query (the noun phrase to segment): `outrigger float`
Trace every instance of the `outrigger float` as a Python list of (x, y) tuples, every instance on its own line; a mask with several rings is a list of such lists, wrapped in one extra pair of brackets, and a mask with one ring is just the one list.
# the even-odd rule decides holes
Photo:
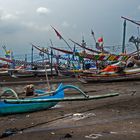
[[(46, 92), (42, 90), (41, 93), (36, 93), (39, 95), (32, 98), (28, 98), (20, 99), (15, 91), (11, 89), (6, 89), (0, 96), (1, 97), (0, 102), (0, 115), (4, 115), (21, 113), (37, 111), (42, 110), (48, 109), (55, 106), (58, 102), (73, 101), (80, 101), (93, 100), (105, 98), (117, 96), (119, 95), (118, 93), (114, 93), (106, 94), (102, 95), (90, 96), (83, 92), (82, 90), (75, 86), (71, 85), (66, 85), (60, 84), (56, 90), (55, 91), (47, 92)], [(64, 97), (64, 90), (69, 88), (74, 89), (76, 90), (82, 94), (82, 96), (77, 97)], [(2, 99), (2, 95), (5, 95), (6, 93), (10, 93), (14, 95), (15, 97), (14, 99), (10, 98), (11, 99), (3, 98)]]

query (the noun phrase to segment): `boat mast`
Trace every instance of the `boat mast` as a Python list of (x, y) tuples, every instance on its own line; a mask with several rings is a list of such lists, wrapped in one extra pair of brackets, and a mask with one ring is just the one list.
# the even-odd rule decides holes
[(31, 70), (33, 67), (33, 49), (34, 51), (33, 46), (32, 44), (31, 55)]
[[(125, 48), (124, 50), (125, 44), (125, 40), (126, 26), (126, 20), (139, 26), (140, 26), (140, 23), (139, 23), (136, 21), (130, 19), (122, 16), (121, 18), (125, 19), (124, 20), (124, 25), (123, 38), (123, 43), (122, 47), (123, 45), (122, 49), (122, 53), (124, 53), (124, 52)], [(136, 45), (136, 46), (138, 50), (138, 45)], [(137, 43), (138, 41), (137, 39), (137, 41), (135, 40)], [(135, 38), (130, 38), (133, 39)], [(139, 34), (139, 33), (138, 32), (138, 34)], [(139, 44), (140, 43), (138, 43), (138, 44)]]
[[(50, 91), (51, 87), (50, 87), (49, 79), (48, 79), (47, 67), (46, 67), (46, 62), (44, 62), (44, 67), (45, 67), (45, 76), (46, 76), (47, 86), (48, 87), (48, 91)], [(41, 49), (39, 47), (36, 46), (35, 45), (31, 44), (32, 45), (32, 50), (33, 50), (34, 47), (40, 51), (44, 53), (47, 53), (47, 52), (45, 52), (45, 50), (44, 49)], [(32, 51), (33, 52), (33, 51)]]
[(126, 32), (126, 20), (125, 18), (123, 25), (123, 36), (122, 49), (122, 53), (125, 53), (125, 44)]
[[(83, 53), (85, 54), (86, 41), (85, 43), (84, 38), (84, 36), (82, 36), (82, 41), (81, 45), (83, 48)], [(85, 66), (84, 57), (82, 61), (82, 66), (83, 68), (81, 69), (85, 70)]]

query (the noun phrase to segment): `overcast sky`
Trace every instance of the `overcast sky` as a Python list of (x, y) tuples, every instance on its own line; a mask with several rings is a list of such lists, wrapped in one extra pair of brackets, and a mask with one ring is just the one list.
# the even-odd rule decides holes
[[(96, 38), (103, 36), (105, 45), (113, 45), (122, 44), (122, 37), (123, 19), (121, 19), (121, 15), (135, 20), (140, 20), (140, 0), (0, 0), (0, 46), (4, 45), (6, 45), (8, 49), (12, 49), (16, 53), (29, 53), (31, 49), (30, 42), (43, 47), (47, 47), (50, 43), (50, 38), (54, 45), (59, 47), (61, 46), (65, 46), (65, 43), (57, 37), (50, 25), (56, 28), (65, 39), (72, 45), (68, 39), (70, 38), (80, 43), (83, 35), (88, 45), (94, 45), (94, 41), (91, 35), (91, 28), (95, 33)], [(126, 42), (131, 35), (138, 35), (137, 26), (127, 21), (127, 35)], [(0, 47), (0, 55), (3, 51), (1, 47)]]

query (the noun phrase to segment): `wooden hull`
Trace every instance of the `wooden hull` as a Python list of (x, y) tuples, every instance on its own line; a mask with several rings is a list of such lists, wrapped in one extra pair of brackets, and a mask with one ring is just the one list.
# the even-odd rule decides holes
[(8, 76), (8, 74), (9, 76), (8, 71), (4, 70), (6, 71), (0, 71), (0, 76)]
[(59, 70), (60, 74), (65, 75), (63, 76), (68, 76), (73, 77), (73, 76), (81, 74), (83, 71), (81, 70)]
[[(46, 75), (46, 72), (43, 68), (43, 70), (9, 70), (9, 75), (11, 75), (13, 77), (20, 77), (18, 78), (27, 77), (42, 76), (44, 76)], [(51, 74), (51, 69), (47, 69), (47, 75), (50, 76)], [(57, 75), (56, 71), (54, 70), (56, 69), (52, 69), (52, 73), (53, 75)]]
[(137, 68), (133, 69), (129, 69), (128, 71), (128, 69), (121, 73), (108, 73), (100, 74), (84, 73), (84, 74), (80, 76), (83, 80), (83, 81), (88, 82), (95, 82), (106, 81), (104, 82), (109, 81), (115, 81), (130, 80), (135, 80), (140, 79), (140, 68)]
[(0, 103), (0, 115), (14, 114), (19, 113), (32, 112), (41, 110), (48, 109), (56, 105), (58, 103), (56, 102), (49, 103), (45, 102), (46, 103), (34, 103), (22, 104), (18, 105), (20, 104), (13, 104), (15, 105), (7, 104), (7, 102), (5, 106), (5, 103)]
[[(49, 100), (57, 98), (57, 99), (60, 98), (64, 98), (64, 91), (62, 90), (58, 91), (60, 92), (55, 92), (57, 93), (51, 96), (45, 95), (43, 95), (38, 97), (37, 95), (37, 97), (28, 99), (29, 98), (23, 99), (9, 99), (1, 100), (0, 103), (0, 115), (14, 114), (19, 113), (31, 112), (41, 110), (48, 109), (54, 106), (58, 103), (58, 101), (48, 102), (42, 102), (37, 100), (40, 100), (49, 99)], [(61, 89), (62, 87), (62, 85), (60, 85), (57, 90)], [(26, 102), (28, 100), (31, 102)]]

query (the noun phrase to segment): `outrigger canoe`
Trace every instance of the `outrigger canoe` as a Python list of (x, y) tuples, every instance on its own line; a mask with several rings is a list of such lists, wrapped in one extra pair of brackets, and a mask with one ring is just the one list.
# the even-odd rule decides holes
[(59, 98), (57, 99), (62, 98), (60, 99), (64, 98), (64, 91), (62, 90), (61, 89), (58, 93), (58, 90), (62, 88), (63, 85), (61, 83), (58, 88), (57, 88), (55, 93), (53, 93), (51, 94), (53, 95), (49, 95), (52, 93), (46, 93), (45, 92), (39, 95), (32, 98), (28, 98), (20, 99), (19, 98), (15, 92), (11, 89), (6, 90), (3, 94), (9, 92), (13, 94), (17, 98), (15, 99), (0, 99), (0, 115), (2, 115), (18, 113), (30, 112), (46, 109), (50, 108), (54, 106), (58, 103), (58, 101), (50, 102), (42, 102), (40, 101), (44, 99), (48, 99), (50, 100), (54, 98)]
[[(33, 98), (29, 98), (19, 99), (17, 95), (12, 89), (8, 89), (8, 92), (10, 92), (14, 94), (16, 98), (14, 99), (0, 99), (0, 115), (16, 114), (19, 113), (31, 112), (41, 110), (48, 109), (54, 106), (59, 102), (72, 101), (76, 101), (91, 100), (104, 98), (111, 97), (119, 95), (118, 93), (107, 94), (95, 96), (89, 96), (86, 94), (81, 90), (79, 88), (72, 85), (66, 85), (60, 84), (58, 88), (54, 91), (49, 92), (45, 92)], [(69, 88), (75, 89), (78, 91), (82, 94), (82, 96), (76, 97), (64, 97), (64, 89), (68, 89)], [(6, 90), (3, 94), (7, 92)]]
[[(46, 70), (49, 77), (51, 74), (51, 69), (46, 69), (48, 70), (42, 69), (33, 70), (19, 69), (20, 70), (14, 69), (10, 69), (9, 68), (8, 73), (11, 77), (19, 78), (30, 77), (39, 76), (37, 77), (41, 76), (45, 76), (46, 72)], [(56, 71), (54, 68), (52, 69), (53, 75), (57, 75)]]
[(120, 72), (116, 73), (118, 72), (110, 72), (96, 73), (95, 75), (95, 71), (93, 74), (90, 70), (90, 72), (88, 71), (83, 72), (83, 74), (79, 77), (81, 78), (81, 82), (96, 82), (100, 81), (98, 82), (105, 81), (103, 82), (114, 81), (118, 81), (129, 80), (133, 80), (140, 79), (140, 68), (130, 68), (132, 69), (128, 68), (130, 69), (125, 69), (125, 70), (119, 73)]

